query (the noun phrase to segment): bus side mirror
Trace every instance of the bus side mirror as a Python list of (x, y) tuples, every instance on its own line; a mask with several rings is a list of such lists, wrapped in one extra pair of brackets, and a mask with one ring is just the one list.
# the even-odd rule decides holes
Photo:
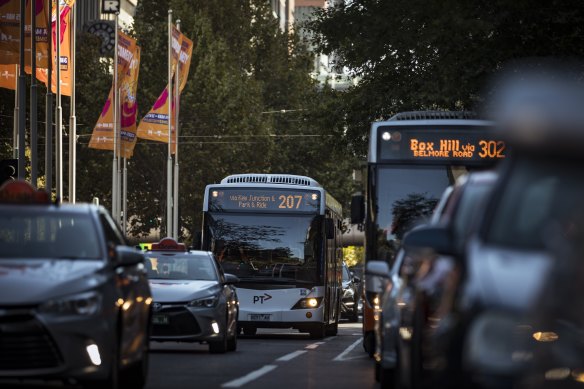
[(326, 218), (325, 221), (325, 233), (326, 239), (334, 239), (335, 237), (335, 227), (333, 219), (329, 218)]
[(360, 193), (357, 193), (352, 196), (351, 201), (351, 224), (358, 224), (363, 223), (365, 216), (365, 199), (364, 195)]

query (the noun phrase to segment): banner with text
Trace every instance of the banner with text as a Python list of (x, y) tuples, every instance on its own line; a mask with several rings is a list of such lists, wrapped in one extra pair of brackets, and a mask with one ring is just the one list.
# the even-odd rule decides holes
[[(137, 104), (136, 97), (140, 60), (140, 49), (135, 40), (119, 31), (118, 42), (119, 42), (118, 51), (118, 65), (119, 75), (118, 82), (120, 93), (120, 130), (119, 139), (121, 139), (120, 148), (120, 157), (129, 158), (133, 155), (133, 151), (136, 143), (136, 124)], [(106, 150), (113, 150), (114, 140), (114, 111), (113, 106), (114, 98), (112, 85), (108, 98), (92, 134), (89, 145), (90, 148)]]
[[(0, 64), (18, 64), (20, 54), (20, 4), (19, 0), (0, 0)], [(48, 65), (48, 9), (46, 0), (27, 0), (25, 14), (25, 64), (31, 64), (31, 5), (35, 4), (35, 15), (36, 29), (35, 33), (36, 41), (36, 56), (37, 66), (46, 68)]]
[[(169, 112), (168, 90), (169, 86), (167, 86), (154, 104), (153, 108), (146, 114), (139, 124), (137, 133), (139, 138), (168, 143), (169, 139), (168, 132), (168, 110)], [(175, 67), (174, 59), (178, 58), (179, 88), (180, 92), (184, 89), (188, 75), (191, 61), (193, 46), (193, 42), (185, 36), (177, 29), (173, 27), (173, 70)], [(175, 102), (173, 98), (171, 105), (171, 113), (172, 117), (171, 124), (171, 151), (174, 155), (176, 148), (175, 130), (176, 122), (176, 117)], [(174, 91), (175, 78), (173, 76), (172, 85)], [(177, 47), (180, 48), (179, 52), (174, 53)]]
[(18, 65), (13, 64), (11, 65), (0, 65), (0, 88), (10, 89), (12, 90), (16, 90), (17, 78)]

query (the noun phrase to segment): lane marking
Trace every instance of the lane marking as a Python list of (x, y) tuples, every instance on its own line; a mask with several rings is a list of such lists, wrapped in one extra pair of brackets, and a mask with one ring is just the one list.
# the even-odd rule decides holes
[(298, 350), (291, 353), (285, 355), (275, 360), (278, 361), (289, 361), (307, 352), (306, 350)]
[(352, 358), (345, 358), (345, 356), (351, 352), (358, 344), (362, 342), (362, 337), (346, 348), (343, 352), (333, 359), (333, 361), (342, 361), (350, 359), (354, 359)]
[(305, 349), (311, 349), (311, 350), (315, 349), (321, 345), (325, 343), (326, 342), (316, 342), (318, 343), (314, 343), (306, 346)]
[(277, 368), (277, 365), (266, 365), (261, 368), (257, 370), (251, 372), (244, 376), (234, 380), (228, 382), (221, 385), (222, 387), (229, 388), (237, 388), (257, 379), (266, 374), (272, 371)]

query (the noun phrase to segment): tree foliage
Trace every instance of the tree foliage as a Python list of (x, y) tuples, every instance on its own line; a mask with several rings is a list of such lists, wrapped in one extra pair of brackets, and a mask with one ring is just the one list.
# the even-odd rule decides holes
[(356, 0), (342, 2), (318, 12), (317, 18), (308, 25), (314, 36), (314, 44), (323, 52), (335, 55), (339, 65), (348, 68), (361, 79), (360, 83), (346, 94), (343, 105), (346, 114), (349, 140), (359, 154), (364, 155), (366, 151), (366, 130), (372, 121), (387, 118), (400, 111), (424, 109), (471, 109), (479, 102), (487, 80), (504, 64), (520, 58), (549, 56), (560, 57), (582, 57), (584, 53), (584, 4), (577, 0), (516, 0), (473, 1), (457, 0), (434, 1), (408, 0)]

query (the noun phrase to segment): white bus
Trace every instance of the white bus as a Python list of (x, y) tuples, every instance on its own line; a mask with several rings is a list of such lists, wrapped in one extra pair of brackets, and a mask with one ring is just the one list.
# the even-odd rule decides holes
[(208, 185), (204, 192), (202, 248), (213, 252), (227, 273), (235, 274), (241, 280), (236, 284), (239, 301), (239, 325), (245, 335), (254, 335), (258, 328), (293, 328), (309, 333), (314, 339), (337, 334), (342, 292), (342, 210), (340, 204), (314, 180), (304, 176), (265, 174), (241, 174), (226, 177), (218, 184)]

